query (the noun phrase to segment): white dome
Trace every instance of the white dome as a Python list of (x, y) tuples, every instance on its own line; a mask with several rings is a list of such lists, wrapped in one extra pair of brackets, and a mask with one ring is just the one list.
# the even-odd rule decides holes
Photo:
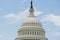
[(38, 20), (34, 17), (27, 17), (29, 18), (25, 18), (27, 19), (22, 22), (25, 23), (33, 23), (31, 22), (36, 23), (40, 23), (39, 20)]
[(22, 25), (18, 31), (18, 38), (17, 36), (16, 40), (47, 40), (46, 36), (45, 38), (45, 33), (44, 29), (43, 29), (40, 21), (36, 19), (35, 15), (34, 14), (34, 10), (32, 4), (32, 0), (31, 2), (31, 6), (29, 12), (30, 10), (30, 13), (28, 17), (23, 21)]
[(34, 17), (27, 17), (26, 20), (23, 21), (22, 27), (26, 26), (27, 28), (27, 26), (30, 27), (28, 26), (32, 27), (30, 26), (34, 27), (32, 26), (37, 27), (42, 27), (42, 25), (39, 20), (38, 20)]

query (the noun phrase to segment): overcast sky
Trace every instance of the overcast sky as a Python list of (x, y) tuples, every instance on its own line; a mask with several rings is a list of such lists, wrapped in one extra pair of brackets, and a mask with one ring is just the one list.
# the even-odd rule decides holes
[[(24, 19), (29, 15), (30, 1), (31, 0), (0, 0), (0, 40), (15, 40), (15, 38), (16, 38), (18, 33), (17, 32), (21, 25)], [(43, 24), (42, 25), (46, 32), (46, 34), (45, 34), (48, 39), (49, 40), (60, 40), (60, 0), (33, 0), (33, 4), (35, 11), (35, 13), (34, 13), (38, 20), (41, 20), (39, 21)]]

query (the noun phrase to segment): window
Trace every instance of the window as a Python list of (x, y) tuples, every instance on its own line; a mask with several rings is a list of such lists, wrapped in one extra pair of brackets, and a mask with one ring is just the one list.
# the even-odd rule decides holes
[(28, 33), (29, 35), (29, 32)]
[(38, 31), (37, 34), (38, 36)]
[(36, 31), (35, 34), (36, 36)]
[(31, 31), (30, 34), (31, 36)]
[(40, 36), (40, 31), (39, 34)]

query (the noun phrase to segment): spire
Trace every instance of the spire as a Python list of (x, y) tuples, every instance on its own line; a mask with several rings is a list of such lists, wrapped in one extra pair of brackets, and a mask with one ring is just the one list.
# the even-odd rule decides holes
[(29, 17), (36, 17), (34, 15), (34, 11), (33, 4), (32, 0), (31, 1), (31, 5), (29, 10), (30, 12)]

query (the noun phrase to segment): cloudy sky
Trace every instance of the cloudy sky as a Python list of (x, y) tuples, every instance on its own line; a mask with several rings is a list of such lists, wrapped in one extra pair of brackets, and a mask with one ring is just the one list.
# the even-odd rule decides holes
[[(17, 36), (17, 32), (21, 25), (24, 19), (28, 16), (29, 12), (30, 2), (30, 0), (0, 0), (0, 40), (15, 40), (15, 39)], [(45, 34), (48, 39), (49, 40), (60, 40), (60, 0), (33, 0), (33, 4), (35, 11), (35, 13), (34, 13), (38, 20), (39, 19), (40, 20), (42, 24), (44, 29), (45, 29), (46, 33), (47, 34)]]

